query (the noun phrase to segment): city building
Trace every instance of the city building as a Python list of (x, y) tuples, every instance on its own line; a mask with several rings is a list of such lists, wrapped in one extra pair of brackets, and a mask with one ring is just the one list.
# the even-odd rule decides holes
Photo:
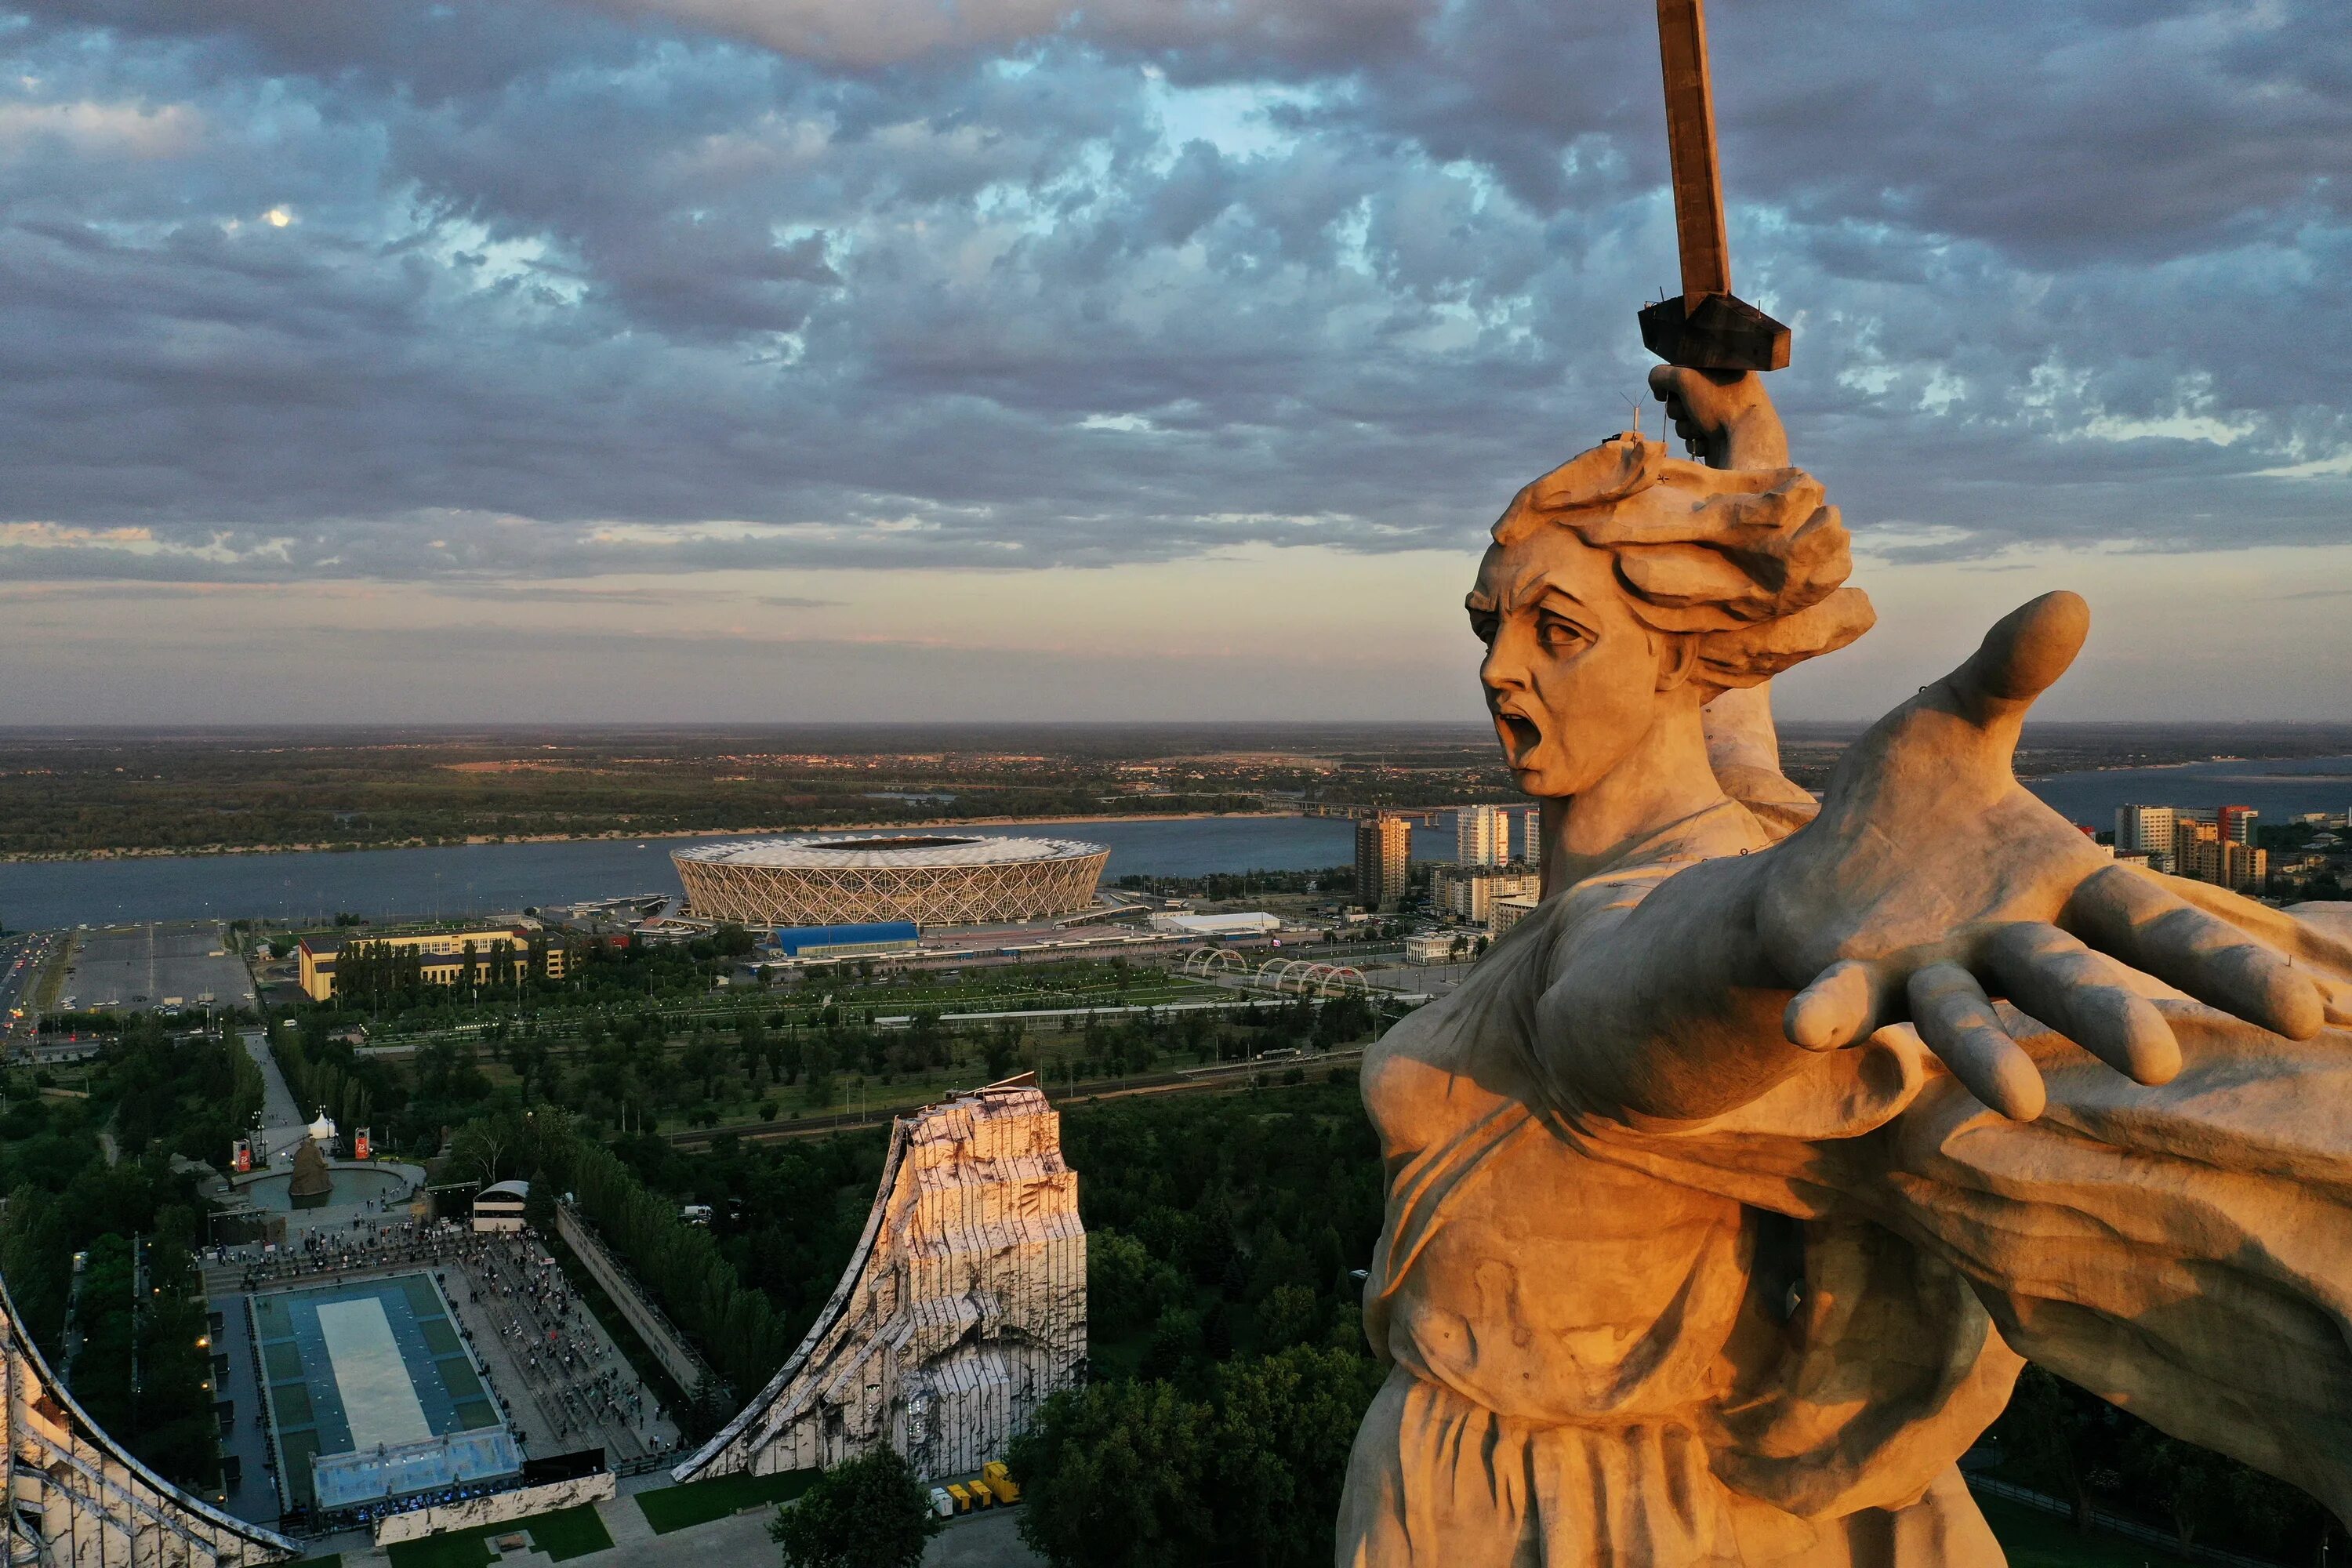
[(2170, 806), (2125, 805), (2116, 811), (2115, 847), (2119, 856), (2135, 851), (2146, 854), (2155, 869), (2170, 871), (2174, 845), (2174, 831), (2179, 814)]
[(697, 917), (767, 927), (825, 926), (905, 921), (921, 927), (1025, 921), (1075, 913), (1090, 907), (1110, 851), (1105, 846), (1071, 840), (950, 834), (893, 835), (767, 839), (701, 846), (673, 851), (671, 858)]
[(2176, 875), (2239, 891), (2260, 892), (2268, 880), (2267, 852), (2225, 836), (2222, 822), (2183, 818), (2176, 822), (2172, 869)]
[(2223, 805), (2216, 809), (2215, 819), (2225, 840), (2252, 847), (2255, 841), (2255, 828), (2260, 814), (2253, 808), (2242, 805)]
[(1463, 922), (1483, 926), (1490, 923), (1493, 900), (1499, 897), (1530, 895), (1538, 891), (1540, 879), (1536, 872), (1521, 868), (1489, 865), (1439, 865), (1432, 869), (1431, 901), (1438, 911)]
[(1470, 934), (1453, 931), (1409, 933), (1403, 942), (1403, 956), (1406, 963), (1423, 965), (1447, 963), (1461, 958), (1466, 960), (1476, 939)]
[(1512, 858), (1511, 821), (1504, 808), (1487, 804), (1458, 808), (1455, 813), (1455, 864), (1465, 867), (1486, 867), (1504, 865)]
[(834, 959), (910, 951), (919, 946), (919, 930), (912, 921), (898, 921), (840, 925), (787, 927), (775, 930), (772, 942), (781, 956), (790, 959)]
[(1488, 920), (1489, 931), (1498, 939), (1521, 921), (1535, 913), (1540, 900), (1531, 893), (1496, 898), (1493, 902)]
[(507, 1180), (484, 1187), (476, 1196), (471, 1208), (471, 1229), (477, 1233), (518, 1233), (524, 1228), (524, 1213), (529, 1192), (529, 1182), (522, 1180)]
[(1532, 808), (1516, 814), (1519, 820), (1520, 842), (1517, 858), (1531, 867), (1539, 866), (1542, 857), (1541, 813), (1539, 808)]
[(1411, 824), (1404, 818), (1386, 812), (1358, 820), (1356, 826), (1356, 901), (1375, 911), (1398, 907), (1409, 887)]
[(561, 980), (567, 973), (569, 954), (563, 944), (550, 941), (544, 928), (529, 921), (456, 931), (359, 931), (306, 935), (298, 943), (298, 985), (314, 1002), (328, 1002), (337, 994), (339, 971), (348, 973), (356, 963), (385, 963), (392, 984), (457, 985), (470, 978), (477, 984), (519, 983), (534, 975)]

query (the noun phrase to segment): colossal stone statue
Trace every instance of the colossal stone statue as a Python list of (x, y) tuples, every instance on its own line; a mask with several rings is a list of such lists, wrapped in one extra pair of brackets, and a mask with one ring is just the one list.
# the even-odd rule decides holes
[(1366, 1055), (1362, 1089), (1387, 1160), (1387, 1219), (1365, 1290), (1367, 1334), (1392, 1371), (1357, 1436), (1338, 1536), (1341, 1568), (1990, 1566), (2003, 1562), (1954, 1464), (2002, 1407), (2026, 1357), (2189, 1439), (2297, 1483), (2345, 1517), (2352, 1509), (2352, 904), (2275, 909), (2117, 864), (2015, 782), (2010, 762), (2025, 710), (2067, 668), (2088, 631), (2083, 601), (2051, 594), (2003, 619), (1966, 663), (1884, 719), (1843, 758), (1818, 808), (1780, 774), (1762, 681), (1867, 629), (1837, 512), (1797, 468), (1757, 378), (1662, 367), (1653, 383), (1705, 467), (1629, 433), (1528, 485), (1502, 515), (1468, 601), (1487, 702), (1514, 776), (1544, 807), (1544, 900), (1449, 996), (1403, 1019)]

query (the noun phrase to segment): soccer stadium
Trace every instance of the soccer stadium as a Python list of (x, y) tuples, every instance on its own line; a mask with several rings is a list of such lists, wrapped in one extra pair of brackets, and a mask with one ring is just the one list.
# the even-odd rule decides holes
[(271, 1293), (249, 1298), (278, 1456), (278, 1474), (286, 1507), (325, 1511), (361, 1506), (399, 1494), (516, 1473), (521, 1457), (435, 1281), (425, 1273)]
[(672, 857), (696, 916), (756, 926), (811, 926), (904, 921), (922, 927), (1032, 920), (1088, 909), (1110, 851), (1103, 846), (1064, 839), (904, 834), (888, 836), (783, 838), (705, 846), (674, 851)]

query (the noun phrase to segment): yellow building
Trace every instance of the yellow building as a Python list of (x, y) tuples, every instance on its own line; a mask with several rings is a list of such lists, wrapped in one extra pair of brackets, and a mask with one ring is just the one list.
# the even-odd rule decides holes
[(336, 994), (338, 962), (349, 950), (362, 948), (414, 963), (416, 984), (451, 985), (462, 984), (470, 963), (473, 984), (510, 984), (530, 978), (535, 954), (544, 953), (544, 978), (562, 979), (568, 969), (568, 950), (548, 940), (545, 929), (531, 921), (457, 931), (404, 932), (318, 933), (302, 938), (298, 948), (298, 982), (305, 995), (316, 1002), (327, 1002)]
[[(2261, 893), (2268, 883), (2268, 851), (2252, 847), (2225, 832), (2222, 824), (2181, 818), (2174, 825), (2173, 869), (2179, 876), (2244, 892)], [(2244, 808), (2225, 808), (2237, 810), (2251, 817)]]

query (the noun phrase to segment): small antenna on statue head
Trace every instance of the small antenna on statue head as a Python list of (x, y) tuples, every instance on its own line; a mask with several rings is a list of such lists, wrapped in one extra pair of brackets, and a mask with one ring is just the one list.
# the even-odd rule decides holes
[(1632, 412), (1632, 434), (1638, 439), (1641, 434), (1641, 423), (1643, 409), (1642, 401), (1637, 397), (1628, 395), (1625, 399), (1628, 403)]

